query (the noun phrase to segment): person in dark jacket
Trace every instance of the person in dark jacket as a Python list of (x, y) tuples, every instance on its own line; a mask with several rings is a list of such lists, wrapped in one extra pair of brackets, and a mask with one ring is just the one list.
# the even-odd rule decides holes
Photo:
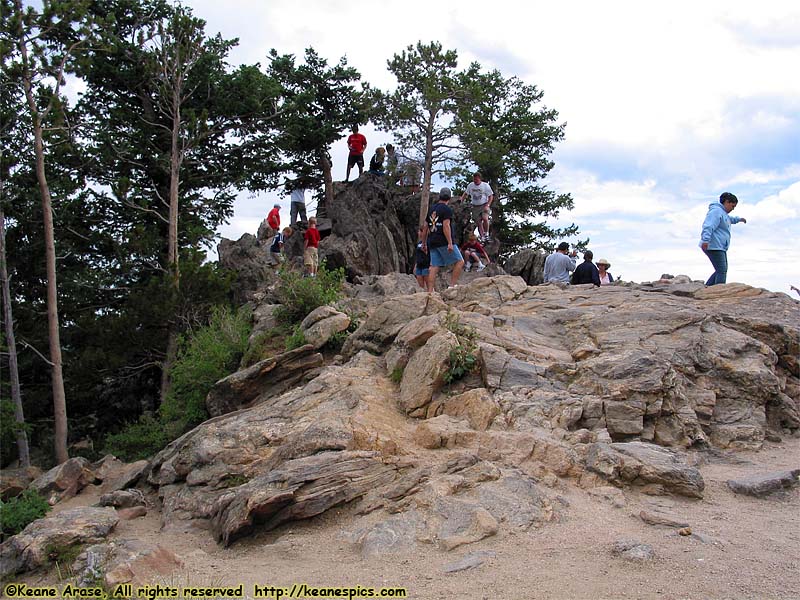
[(574, 272), (571, 279), (571, 283), (575, 285), (592, 283), (596, 286), (600, 287), (600, 280), (598, 270), (592, 261), (593, 257), (593, 253), (587, 250), (584, 254), (584, 262), (577, 267)]

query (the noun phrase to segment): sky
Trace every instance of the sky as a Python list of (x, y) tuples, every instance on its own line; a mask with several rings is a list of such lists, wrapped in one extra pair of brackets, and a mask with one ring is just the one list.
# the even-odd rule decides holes
[[(593, 256), (611, 261), (611, 274), (629, 281), (651, 281), (666, 273), (706, 280), (713, 270), (698, 246), (701, 225), (709, 206), (725, 190), (738, 195), (739, 203), (733, 214), (746, 218), (748, 223), (732, 225), (728, 280), (788, 293), (790, 283), (800, 288), (800, 2), (795, 0), (751, 2), (705, 0), (660, 2), (563, 0), (559, 2), (413, 0), (377, 3), (305, 0), (230, 0), (186, 0), (197, 16), (207, 20), (207, 33), (241, 40), (229, 56), (230, 64), (265, 62), (269, 48), (299, 56), (311, 45), (332, 64), (343, 56), (374, 86), (389, 90), (395, 84), (385, 62), (411, 43), (436, 41), (458, 52), (461, 68), (473, 61), (536, 85), (544, 94), (543, 105), (559, 112), (558, 122), (566, 124), (565, 137), (552, 156), (556, 166), (544, 182), (553, 191), (572, 194), (576, 207), (550, 222), (555, 225), (578, 224), (580, 232), (570, 243), (589, 237)], [(275, 202), (281, 202), (288, 220), (288, 199), (277, 192), (239, 197), (233, 219), (218, 232), (231, 239), (253, 232)], [(347, 150), (343, 139), (333, 150), (334, 180), (344, 180)], [(390, 134), (363, 127), (369, 142), (367, 153), (392, 139)]]

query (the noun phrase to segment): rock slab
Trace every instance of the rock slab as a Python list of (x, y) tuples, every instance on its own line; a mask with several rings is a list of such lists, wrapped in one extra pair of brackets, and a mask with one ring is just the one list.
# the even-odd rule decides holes
[(776, 492), (790, 489), (800, 484), (800, 469), (781, 471), (755, 475), (735, 480), (731, 480), (727, 481), (727, 485), (734, 493), (759, 497), (764, 497)]

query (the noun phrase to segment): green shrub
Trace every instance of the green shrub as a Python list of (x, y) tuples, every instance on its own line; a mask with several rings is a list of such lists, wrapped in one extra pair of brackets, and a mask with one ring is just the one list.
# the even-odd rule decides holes
[(272, 329), (259, 333), (252, 341), (249, 345), (242, 359), (241, 363), (243, 367), (248, 367), (271, 356), (282, 353), (285, 349), (286, 343), (286, 338), (289, 334), (289, 330), (285, 327), (279, 326)]
[(112, 454), (125, 461), (130, 462), (148, 458), (162, 449), (173, 439), (179, 435), (172, 437), (168, 432), (161, 420), (149, 415), (142, 415), (137, 422), (131, 423), (118, 433), (107, 435), (105, 442), (105, 452)]
[(247, 347), (248, 337), (251, 329), (249, 312), (245, 310), (234, 312), (226, 308), (213, 309), (209, 325), (182, 337), (178, 356), (170, 372), (170, 388), (160, 410), (162, 421), (169, 423), (181, 423), (184, 432), (209, 418), (204, 404), (206, 396), (216, 382), (235, 371)]
[(449, 367), (443, 378), (447, 385), (475, 371), (479, 365), (477, 354), (477, 332), (474, 327), (461, 324), (460, 319), (456, 314), (448, 311), (443, 322), (444, 327), (453, 333), (459, 341), (458, 345), (451, 349), (448, 357)]
[(397, 384), (401, 383), (403, 377), (404, 371), (404, 367), (396, 366), (390, 375), (390, 380)]
[(249, 312), (244, 310), (234, 312), (226, 308), (213, 309), (210, 322), (207, 326), (191, 331), (180, 339), (178, 356), (170, 372), (170, 388), (159, 410), (158, 417), (144, 416), (118, 433), (106, 437), (105, 450), (125, 460), (137, 460), (151, 456), (173, 440), (209, 417), (205, 407), (205, 399), (212, 386), (221, 379), (235, 371), (247, 347), (248, 337), (251, 329)]
[(340, 294), (345, 277), (343, 269), (328, 270), (322, 263), (316, 277), (306, 277), (299, 271), (288, 268), (282, 268), (279, 275), (279, 284), (276, 289), (276, 294), (281, 305), (275, 310), (274, 315), (278, 321), (288, 325), (292, 325), (301, 321), (316, 308), (332, 303), (339, 299)]
[(44, 517), (51, 508), (47, 501), (35, 491), (29, 489), (22, 492), (22, 494), (5, 502), (0, 499), (0, 524), (3, 538), (15, 535), (21, 531), (30, 523), (37, 519)]
[(340, 352), (345, 342), (349, 336), (348, 331), (341, 331), (333, 334), (328, 340), (322, 348), (331, 352), (336, 353)]
[(292, 330), (292, 334), (287, 337), (285, 343), (285, 348), (287, 351), (295, 349), (303, 346), (308, 343), (301, 329), (300, 324), (296, 324)]

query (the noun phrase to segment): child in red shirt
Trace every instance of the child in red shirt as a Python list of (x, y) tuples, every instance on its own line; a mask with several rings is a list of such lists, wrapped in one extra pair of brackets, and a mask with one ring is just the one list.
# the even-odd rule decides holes
[(318, 251), (318, 247), (320, 239), (319, 231), (316, 227), (316, 217), (311, 217), (308, 222), (308, 228), (304, 234), (304, 264), (310, 277), (315, 277), (317, 273), (319, 264)]
[[(477, 241), (477, 236), (474, 234), (470, 234), (467, 241), (462, 245), (461, 249), (465, 262), (465, 270), (470, 271), (473, 264), (477, 262), (477, 271), (481, 271), (491, 262), (488, 255), (481, 243)], [(481, 256), (482, 254), (486, 261), (485, 265), (481, 260)]]

